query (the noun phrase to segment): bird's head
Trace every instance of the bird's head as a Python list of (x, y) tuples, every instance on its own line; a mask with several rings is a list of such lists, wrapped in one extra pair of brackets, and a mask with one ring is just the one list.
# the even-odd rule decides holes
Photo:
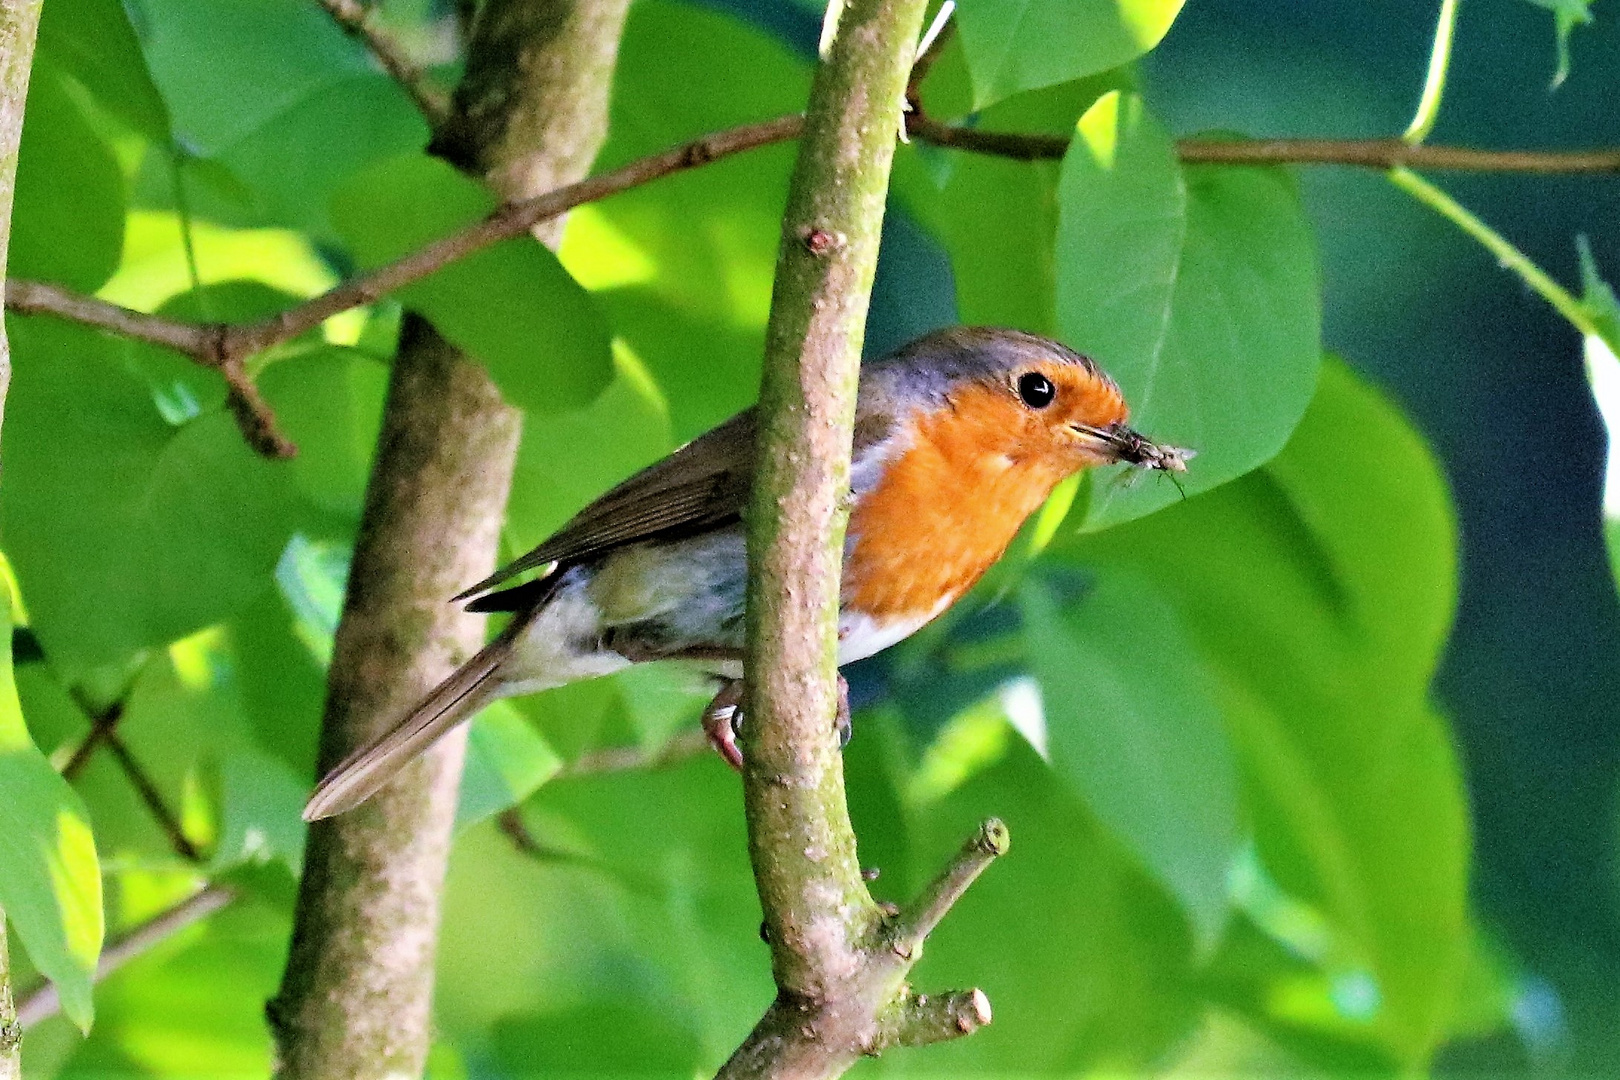
[(1057, 478), (1088, 466), (1123, 463), (1169, 472), (1185, 472), (1193, 451), (1153, 442), (1128, 426), (1129, 409), (1117, 385), (1090, 359), (1057, 342), (1028, 333), (1000, 328), (962, 327), (936, 332), (913, 342), (883, 365), (872, 403), (898, 414), (906, 405), (936, 419), (939, 427), (971, 440), (987, 461), (1030, 465)]

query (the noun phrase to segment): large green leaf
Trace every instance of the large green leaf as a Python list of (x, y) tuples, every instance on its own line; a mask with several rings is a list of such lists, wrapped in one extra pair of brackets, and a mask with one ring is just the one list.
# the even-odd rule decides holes
[[(1221, 701), (1238, 751), (1263, 865), (1285, 893), (1319, 910), (1336, 941), (1334, 978), (1356, 991), (1332, 1005), (1338, 1032), (1373, 1041), (1397, 1060), (1416, 1067), (1426, 1061), (1443, 1035), (1466, 959), (1468, 831), (1462, 785), (1446, 725), (1428, 702), (1428, 686), (1446, 636), (1455, 596), (1455, 538), (1443, 481), (1424, 444), (1388, 402), (1336, 364), (1325, 366), (1318, 395), (1287, 449), (1266, 469), (1140, 523), (1089, 536), (1060, 538), (1053, 551), (1084, 564), (1128, 567), (1156, 581), (1172, 601), (1198, 651), (1218, 672)], [(1274, 998), (1261, 1007), (1287, 1011), (1286, 1002)]]
[(93, 1014), (91, 982), (103, 938), (102, 887), (96, 849), (85, 808), (72, 788), (63, 780), (31, 740), (23, 718), (12, 673), (9, 601), (0, 612), (0, 747), (0, 893), (0, 908), (16, 931), (35, 967), (56, 984), (64, 1010), (83, 1030), (89, 1028)]
[[(509, 240), (452, 264), (397, 292), (402, 304), (425, 315), (446, 338), (483, 362), (510, 403), (534, 412), (555, 414), (592, 402), (612, 378), (608, 326), (592, 300), (546, 248), (527, 236)], [(364, 266), (374, 268), (486, 216), (497, 205), (486, 189), (437, 159), (416, 154), (385, 160), (358, 173), (339, 188), (332, 200), (333, 221)]]
[[(1221, 167), (1179, 168), (1172, 142), (1135, 95), (1115, 93), (1100, 98), (1084, 116), (1063, 167), (1057, 247), (1059, 327), (1066, 342), (1095, 357), (1122, 387), (1136, 427), (1149, 437), (1198, 451), (1183, 484), (1187, 493), (1209, 490), (1265, 462), (1281, 449), (1311, 399), (1320, 357), (1319, 277), (1311, 234), (1291, 181), (1279, 170)], [(1178, 499), (1182, 492), (1159, 476), (1131, 484), (1107, 482), (1103, 473), (1089, 503), (1085, 526), (1093, 529), (1139, 517)]]
[(956, 14), (973, 83), (975, 108), (981, 108), (1014, 94), (1079, 79), (1123, 64), (1152, 49), (1170, 28), (1184, 0), (961, 0)]
[(125, 184), (113, 152), (91, 127), (55, 69), (43, 63), (32, 73), (18, 158), (8, 271), (18, 277), (52, 280), (91, 293), (107, 281), (119, 264), (124, 232)]
[(291, 480), (283, 465), (266, 461), (248, 449), (231, 418), (222, 411), (204, 412), (175, 427), (163, 420), (144, 380), (121, 365), (118, 344), (90, 330), (42, 318), (10, 320), (16, 363), (3, 437), (6, 476), (0, 495), (7, 545), (38, 635), (52, 661), (68, 672), (120, 660), (137, 649), (174, 640), (228, 615), (271, 586), (271, 570), (293, 527)]
[(1169, 603), (1156, 586), (1130, 572), (1110, 571), (1099, 576), (1080, 600), (1059, 607), (1052, 588), (1036, 578), (1025, 583), (1023, 604), (1031, 665), (1040, 683), (1052, 765), (1088, 806), (1178, 898), (1206, 949), (1214, 944), (1227, 915), (1227, 871), (1241, 836), (1235, 762), (1217, 703), (1214, 680)]

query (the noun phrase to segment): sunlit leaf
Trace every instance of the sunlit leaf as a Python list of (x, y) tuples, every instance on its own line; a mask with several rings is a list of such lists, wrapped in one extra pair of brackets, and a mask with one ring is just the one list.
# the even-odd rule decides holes
[[(612, 374), (608, 329), (594, 302), (545, 247), (527, 236), (506, 241), (448, 266), (397, 292), (402, 304), (425, 315), (445, 337), (483, 362), (509, 402), (533, 412), (554, 413), (588, 404), (603, 390)], [(339, 188), (332, 200), (333, 221), (364, 267), (375, 267), (486, 216), (496, 205), (487, 190), (440, 161), (419, 154), (389, 159), (362, 171)], [(499, 305), (500, 318), (489, 317), (491, 304)]]
[(1189, 494), (1213, 488), (1265, 462), (1281, 449), (1312, 397), (1320, 354), (1319, 277), (1312, 238), (1290, 178), (1280, 170), (1203, 166), (1181, 171), (1169, 137), (1134, 95), (1110, 94), (1100, 99), (1084, 116), (1064, 164), (1057, 249), (1059, 326), (1066, 342), (1096, 358), (1118, 383), (1132, 409), (1131, 424), (1151, 438), (1198, 452), (1179, 488), (1159, 476), (1128, 483), (1097, 475), (1084, 526), (1098, 528), (1144, 515)]
[(1123, 64), (1152, 49), (1168, 30), (1180, 10), (1183, 0), (961, 0), (956, 14), (973, 83), (975, 108), (981, 108), (1014, 94), (1079, 79)]
[(33, 743), (24, 722), (12, 674), (9, 602), (0, 613), (0, 726), (0, 830), (0, 905), (36, 968), (55, 983), (65, 1011), (81, 1029), (88, 1030), (93, 1014), (91, 982), (103, 938), (102, 885), (96, 850), (86, 810), (76, 794)]

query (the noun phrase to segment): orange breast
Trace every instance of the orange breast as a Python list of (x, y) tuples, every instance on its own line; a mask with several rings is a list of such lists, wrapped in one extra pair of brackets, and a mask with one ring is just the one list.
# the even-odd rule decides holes
[(886, 466), (880, 480), (860, 499), (852, 513), (843, 579), (844, 607), (880, 620), (930, 617), (968, 590), (1002, 554), (1024, 521), (1074, 467), (1029, 429), (1029, 438), (1021, 437), (1026, 415), (1005, 393), (989, 387), (970, 387), (956, 394), (950, 407), (917, 421), (908, 450)]

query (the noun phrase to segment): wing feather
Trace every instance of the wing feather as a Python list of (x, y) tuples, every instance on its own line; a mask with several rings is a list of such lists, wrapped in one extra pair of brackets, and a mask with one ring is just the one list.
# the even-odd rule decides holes
[(581, 511), (545, 542), (453, 598), (457, 602), (477, 597), (526, 570), (554, 563), (561, 565), (580, 562), (619, 547), (649, 539), (699, 533), (736, 521), (748, 496), (754, 471), (756, 432), (754, 410), (749, 408), (616, 486)]

